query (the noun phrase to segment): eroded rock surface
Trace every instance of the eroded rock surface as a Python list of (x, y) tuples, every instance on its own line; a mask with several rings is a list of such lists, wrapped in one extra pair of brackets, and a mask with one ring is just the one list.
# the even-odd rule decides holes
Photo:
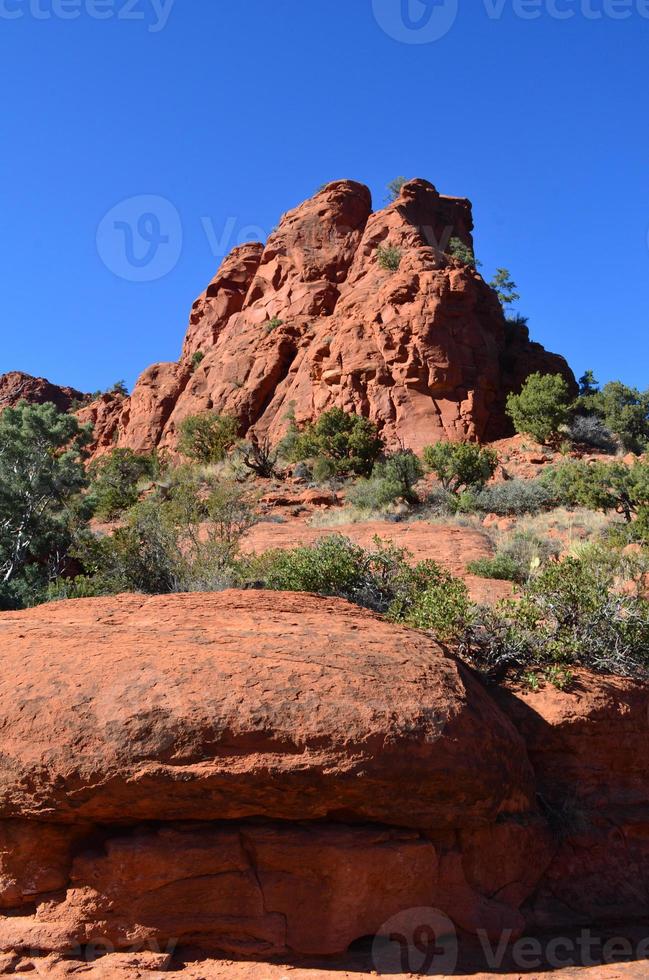
[[(351, 180), (329, 183), (312, 198), (284, 216), (265, 246), (255, 243), (237, 247), (226, 259), (204, 294), (194, 304), (180, 362), (176, 365), (156, 365), (142, 374), (128, 406), (95, 413), (97, 453), (114, 444), (140, 449), (176, 448), (179, 423), (188, 416), (209, 410), (238, 417), (242, 435), (252, 430), (276, 441), (286, 432), (288, 415), (304, 424), (334, 405), (373, 418), (391, 446), (405, 445), (416, 450), (437, 439), (496, 439), (512, 432), (505, 411), (506, 396), (535, 371), (563, 374), (574, 387), (574, 379), (564, 359), (531, 342), (526, 327), (506, 323), (496, 295), (477, 272), (447, 255), (451, 237), (473, 247), (471, 202), (440, 195), (430, 182), (420, 179), (406, 182), (397, 201), (373, 214), (369, 189)], [(399, 268), (385, 268), (380, 250), (391, 249)]]

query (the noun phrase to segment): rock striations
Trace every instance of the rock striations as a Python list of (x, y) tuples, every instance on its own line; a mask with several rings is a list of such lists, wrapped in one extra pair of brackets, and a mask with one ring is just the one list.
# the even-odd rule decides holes
[[(334, 181), (284, 217), (265, 245), (254, 243), (237, 247), (224, 261), (215, 278), (193, 306), (180, 362), (154, 365), (142, 374), (130, 399), (108, 395), (81, 411), (81, 418), (94, 424), (98, 453), (117, 445), (140, 450), (175, 449), (179, 424), (187, 416), (210, 410), (238, 417), (242, 435), (252, 431), (276, 440), (285, 433), (289, 416), (304, 424), (333, 405), (374, 419), (390, 445), (403, 444), (416, 450), (438, 438), (491, 440), (512, 432), (504, 410), (506, 397), (533, 371), (563, 373), (573, 385), (575, 381), (564, 359), (531, 342), (525, 326), (507, 323), (495, 293), (475, 270), (447, 254), (452, 237), (472, 248), (472, 205), (466, 199), (441, 196), (431, 183), (418, 179), (405, 184), (397, 201), (373, 214), (369, 189), (353, 181)], [(388, 248), (392, 262), (380, 261)]]
[(634, 682), (579, 674), (573, 693), (487, 691), (469, 670), (426, 635), (395, 626), (341, 600), (294, 594), (229, 592), (208, 595), (128, 596), (57, 603), (0, 617), (2, 762), (0, 774), (0, 950), (68, 955), (98, 942), (112, 949), (188, 947), (253, 957), (343, 953), (356, 939), (388, 932), (391, 916), (422, 906), (441, 909), (464, 934), (484, 933), (495, 942), (526, 929), (565, 929), (646, 918), (649, 869), (647, 690)]

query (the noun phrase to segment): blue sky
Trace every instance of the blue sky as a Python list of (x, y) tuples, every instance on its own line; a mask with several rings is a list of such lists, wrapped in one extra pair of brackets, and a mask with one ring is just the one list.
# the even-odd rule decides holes
[[(592, 366), (601, 381), (617, 377), (646, 388), (649, 268), (648, 0), (330, 0), (0, 0), (0, 73), (3, 84), (0, 265), (2, 270), (0, 372), (17, 368), (92, 391), (124, 377), (129, 384), (153, 361), (177, 359), (192, 302), (216, 271), (222, 250), (261, 229), (267, 235), (283, 213), (327, 181), (347, 176), (369, 183), (377, 207), (384, 203), (386, 183), (396, 175), (427, 177), (444, 193), (469, 196), (474, 204), (477, 252), (488, 278), (498, 264), (511, 268), (534, 338), (567, 356), (577, 374)], [(135, 264), (125, 261), (130, 234)]]

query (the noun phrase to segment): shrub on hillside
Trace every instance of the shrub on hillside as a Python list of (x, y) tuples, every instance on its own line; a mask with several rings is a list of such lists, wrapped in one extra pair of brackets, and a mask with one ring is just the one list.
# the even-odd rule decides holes
[(423, 476), (423, 467), (415, 454), (405, 450), (390, 455), (383, 462), (375, 463), (370, 479), (360, 479), (347, 493), (347, 502), (361, 510), (380, 510), (400, 500), (413, 504), (419, 502), (414, 486)]
[(13, 408), (7, 408), (0, 415), (0, 609), (12, 609), (34, 604), (45, 599), (49, 582), (64, 570), (76, 530), (84, 524), (83, 508), (79, 494), (88, 483), (83, 461), (89, 436), (74, 416), (58, 412), (54, 404), (30, 405), (24, 402)]
[(531, 480), (513, 479), (508, 481), (484, 487), (474, 498), (476, 509), (484, 513), (492, 513), (502, 516), (517, 516), (527, 514), (535, 514), (545, 510), (549, 510), (558, 505), (559, 498), (548, 485), (539, 480)]
[(604, 453), (615, 453), (617, 447), (612, 431), (607, 428), (602, 419), (594, 415), (578, 415), (572, 421), (569, 428), (569, 435), (572, 442), (581, 445), (586, 446)]
[(606, 513), (615, 512), (623, 516), (628, 523), (649, 508), (649, 464), (638, 461), (632, 467), (620, 462), (596, 462), (568, 461), (549, 470), (541, 478), (562, 500), (571, 505), (579, 505)]
[(155, 454), (139, 454), (130, 449), (118, 448), (93, 463), (89, 470), (91, 482), (89, 498), (95, 515), (109, 521), (136, 504), (138, 500), (138, 484), (144, 478), (154, 479), (159, 473), (159, 463)]
[(433, 445), (424, 447), (423, 458), (426, 468), (437, 476), (444, 490), (458, 495), (462, 490), (475, 490), (483, 487), (495, 472), (498, 462), (497, 452), (490, 448), (484, 448), (474, 443), (454, 443), (440, 442)]
[(571, 413), (571, 398), (568, 383), (560, 374), (546, 375), (535, 373), (529, 376), (519, 394), (510, 394), (507, 399), (507, 412), (511, 418), (517, 433), (528, 434), (542, 444), (556, 443), (560, 429), (568, 423)]
[(526, 583), (543, 568), (550, 558), (558, 556), (560, 549), (556, 542), (551, 542), (540, 538), (532, 532), (516, 531), (501, 543), (495, 556), (482, 559), (469, 563), (468, 569), (471, 573), (487, 578), (507, 580), (520, 584)]
[(520, 673), (531, 670), (554, 670), (566, 678), (575, 666), (583, 666), (595, 671), (626, 676), (645, 675), (649, 669), (649, 602), (640, 595), (627, 595), (619, 589), (616, 573), (606, 562), (591, 558), (567, 558), (560, 562), (550, 563), (525, 586), (521, 600), (502, 603), (494, 609), (479, 608), (459, 647), (483, 672), (497, 679), (510, 672)]
[(383, 443), (378, 434), (376, 425), (367, 418), (346, 412), (339, 408), (332, 408), (319, 417), (316, 423), (307, 425), (303, 431), (294, 430), (284, 442), (283, 451), (292, 462), (314, 460), (314, 477), (323, 479), (328, 476), (369, 475), (383, 448)]
[(617, 381), (610, 382), (600, 390), (594, 387), (590, 380), (578, 402), (578, 406), (581, 411), (595, 415), (601, 419), (605, 427), (614, 433), (626, 450), (638, 453), (644, 452), (649, 444), (649, 390), (643, 392)]
[(216, 463), (224, 460), (237, 441), (238, 421), (234, 418), (208, 412), (185, 418), (180, 424), (178, 446), (179, 451), (190, 460), (203, 464)]
[(254, 522), (254, 512), (244, 490), (236, 484), (208, 479), (202, 480), (183, 470), (176, 472), (168, 487), (131, 509), (122, 525), (109, 536), (85, 535), (76, 552), (86, 574), (81, 583), (84, 593), (93, 588), (96, 594), (109, 594), (130, 591), (154, 594), (195, 591), (212, 591), (230, 586), (236, 581), (238, 548), (241, 536)]
[(378, 264), (383, 269), (387, 271), (396, 271), (399, 269), (402, 257), (402, 253), (400, 249), (394, 246), (386, 245), (379, 245), (376, 251)]
[(465, 265), (475, 268), (479, 264), (476, 260), (475, 255), (471, 248), (467, 245), (458, 237), (452, 237), (449, 243), (448, 250), (448, 254)]

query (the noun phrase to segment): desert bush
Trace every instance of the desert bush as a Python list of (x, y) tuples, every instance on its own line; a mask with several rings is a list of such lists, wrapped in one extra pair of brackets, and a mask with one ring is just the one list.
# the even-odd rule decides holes
[(617, 448), (615, 439), (611, 430), (607, 428), (602, 419), (594, 415), (577, 415), (570, 424), (569, 433), (570, 438), (574, 443), (587, 446), (605, 453), (615, 453)]
[(311, 592), (322, 595), (340, 597), (388, 616), (393, 621), (435, 631), (440, 639), (448, 639), (459, 633), (468, 609), (468, 598), (464, 585), (431, 561), (410, 566), (408, 552), (375, 538), (374, 549), (366, 550), (340, 535), (334, 534), (321, 539), (314, 544), (285, 551), (272, 551), (249, 560), (246, 576), (262, 587), (285, 591)]
[(519, 394), (510, 394), (507, 399), (507, 412), (511, 418), (517, 432), (530, 435), (542, 444), (556, 442), (560, 429), (569, 421), (571, 413), (571, 398), (569, 386), (561, 375), (543, 375), (535, 372), (529, 376)]
[(395, 201), (400, 195), (403, 187), (407, 180), (404, 176), (399, 176), (388, 183), (387, 187), (388, 193), (388, 201), (391, 202)]
[(238, 421), (234, 418), (208, 412), (185, 418), (180, 424), (178, 446), (179, 451), (190, 460), (205, 464), (223, 461), (228, 453), (236, 444), (238, 429)]
[(615, 572), (600, 560), (571, 557), (548, 565), (525, 586), (520, 601), (500, 603), (495, 609), (478, 608), (460, 644), (460, 651), (489, 676), (499, 678), (508, 673), (555, 668), (560, 672), (568, 672), (578, 665), (598, 672), (632, 676), (646, 673), (649, 668), (649, 603), (639, 595), (624, 594), (618, 589)]
[(497, 452), (489, 448), (485, 448), (473, 443), (454, 443), (440, 442), (433, 445), (424, 447), (423, 458), (425, 466), (437, 476), (444, 490), (457, 494), (464, 490), (473, 490), (482, 488), (495, 472), (498, 462)]
[(86, 535), (77, 547), (76, 554), (84, 568), (83, 589), (95, 589), (95, 594), (111, 594), (123, 591), (134, 591), (154, 594), (195, 591), (212, 591), (227, 587), (237, 581), (237, 560), (240, 537), (254, 522), (254, 510), (243, 489), (237, 484), (198, 477), (189, 470), (177, 472), (167, 486), (130, 510), (124, 523), (109, 536)]
[(452, 237), (449, 243), (448, 250), (448, 254), (465, 265), (476, 268), (479, 264), (476, 260), (475, 255), (471, 248), (467, 245), (458, 237)]
[(595, 387), (595, 382), (589, 378), (586, 388), (582, 385), (582, 394), (578, 401), (578, 406), (581, 411), (597, 415), (609, 430), (614, 433), (626, 450), (638, 453), (645, 451), (649, 443), (649, 390), (643, 392), (617, 381), (610, 382), (600, 390)]
[(241, 458), (244, 466), (259, 477), (268, 479), (274, 477), (279, 455), (279, 451), (273, 447), (269, 439), (252, 436), (249, 442), (243, 444), (241, 448)]
[(83, 462), (90, 433), (81, 428), (75, 416), (58, 412), (54, 404), (30, 405), (21, 402), (17, 407), (5, 409), (0, 415), (0, 609), (20, 608), (41, 601), (46, 595), (48, 584), (65, 568), (76, 529), (84, 526), (85, 514), (80, 495), (88, 482)]
[(613, 511), (623, 516), (630, 523), (638, 514), (643, 513), (649, 508), (649, 464), (638, 461), (632, 467), (620, 462), (595, 462), (569, 461), (547, 471), (541, 479), (565, 502), (572, 505), (579, 505), (606, 513)]
[(347, 493), (347, 502), (360, 510), (380, 510), (401, 499), (410, 504), (419, 502), (414, 486), (423, 476), (423, 467), (415, 454), (405, 450), (390, 455), (383, 462), (375, 463), (370, 479), (360, 479)]
[(376, 250), (378, 264), (383, 269), (387, 271), (398, 271), (402, 257), (402, 253), (400, 249), (395, 246), (385, 245), (379, 245)]
[(192, 374), (196, 371), (204, 359), (205, 355), (203, 351), (199, 350), (195, 351), (191, 358), (190, 363), (190, 367)]
[(144, 478), (153, 479), (159, 475), (159, 463), (155, 454), (139, 454), (128, 448), (118, 448), (91, 464), (89, 471), (91, 482), (89, 497), (95, 515), (103, 519), (110, 520), (116, 517), (136, 504), (138, 500), (138, 484)]
[(504, 311), (520, 299), (520, 295), (516, 291), (517, 287), (511, 276), (509, 270), (505, 268), (498, 268), (494, 277), (489, 284), (496, 293)]
[(330, 476), (369, 475), (383, 448), (383, 444), (374, 423), (364, 417), (348, 413), (338, 408), (332, 408), (319, 417), (316, 423), (308, 425), (303, 431), (293, 431), (283, 445), (282, 452), (293, 462), (314, 460), (313, 472), (316, 479), (324, 479)]
[(497, 553), (495, 556), (478, 559), (471, 562), (467, 565), (467, 569), (470, 573), (484, 578), (498, 580), (504, 580), (516, 582), (519, 581), (519, 568), (513, 558), (502, 553)]
[(492, 513), (502, 516), (514, 516), (526, 514), (534, 514), (551, 509), (558, 504), (559, 498), (548, 485), (538, 480), (531, 480), (514, 479), (485, 487), (475, 495), (475, 508), (484, 513)]
[(494, 557), (482, 559), (469, 563), (468, 570), (474, 574), (487, 578), (507, 580), (520, 584), (528, 582), (534, 574), (538, 574), (549, 559), (558, 556), (560, 549), (558, 544), (539, 537), (535, 534), (527, 531), (516, 531), (501, 542)]

